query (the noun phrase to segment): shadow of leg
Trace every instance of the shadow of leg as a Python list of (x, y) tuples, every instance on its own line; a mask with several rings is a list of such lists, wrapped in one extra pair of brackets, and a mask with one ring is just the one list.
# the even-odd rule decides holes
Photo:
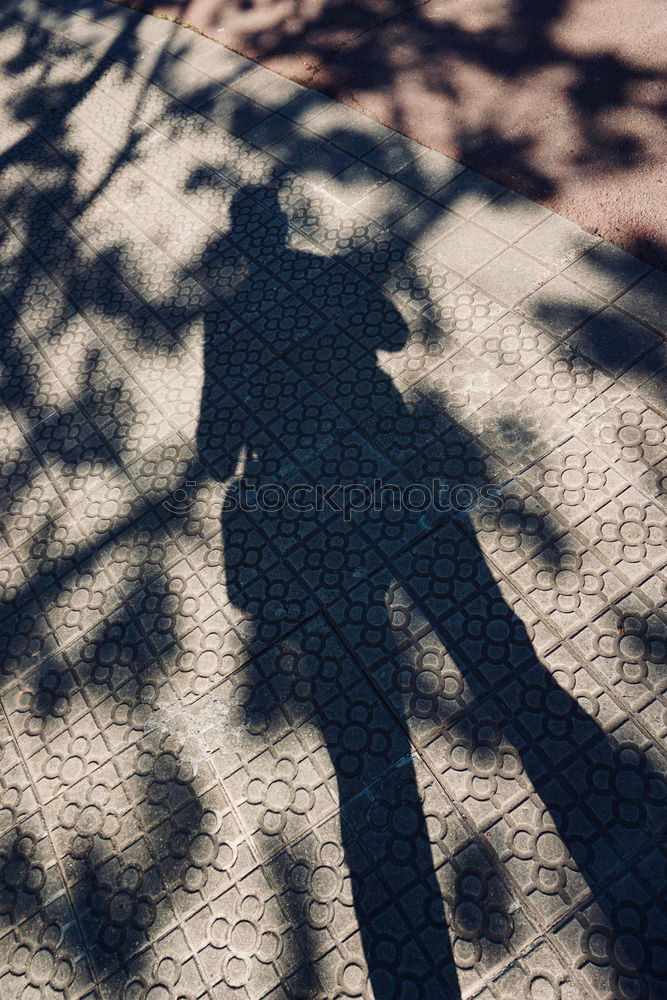
[[(456, 582), (439, 580), (439, 591), (420, 588), (406, 565), (400, 568), (406, 586), (419, 601), (420, 609), (431, 623), (460, 675), (464, 693), (424, 752), (457, 804), (481, 817), (481, 827), (503, 863), (511, 865), (527, 896), (548, 920), (560, 920), (578, 899), (587, 900), (591, 892), (604, 913), (611, 951), (622, 934), (617, 907), (611, 905), (606, 889), (653, 844), (667, 817), (667, 789), (657, 751), (631, 721), (621, 725), (610, 699), (599, 708), (589, 673), (560, 645), (546, 667), (537, 658), (523, 623), (505, 600), (480, 551), (468, 548), (472, 585), (464, 594)], [(644, 987), (649, 965), (639, 963), (630, 970), (638, 986)]]
[(364, 788), (361, 773), (363, 765), (344, 744), (329, 742), (329, 749), (335, 770), (341, 804), (341, 831), (346, 860), (350, 871), (355, 909), (375, 1000), (394, 998), (459, 998), (460, 992), (446, 922), (441, 888), (435, 875), (431, 844), (424, 812), (424, 801), (418, 785), (409, 740), (402, 736), (404, 755), (378, 782)]

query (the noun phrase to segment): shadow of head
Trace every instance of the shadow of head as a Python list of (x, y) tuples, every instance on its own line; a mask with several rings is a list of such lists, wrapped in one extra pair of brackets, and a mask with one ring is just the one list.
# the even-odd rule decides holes
[(221, 211), (229, 204), (225, 239), (230, 240), (240, 249), (251, 257), (269, 258), (286, 247), (290, 228), (288, 219), (279, 201), (280, 186), (276, 177), (265, 184), (248, 184), (236, 191), (228, 204), (227, 198), (230, 188), (229, 182), (213, 167), (201, 166), (190, 172), (184, 187), (184, 192), (195, 192), (205, 189), (218, 190), (221, 198)]
[[(305, 237), (298, 221), (306, 219), (310, 228), (317, 228), (317, 209), (300, 193), (289, 206), (282, 205), (280, 176), (275, 176), (263, 184), (248, 184), (235, 192), (228, 206), (228, 224), (224, 237), (209, 244), (204, 256), (210, 274), (216, 271), (215, 258), (234, 259), (240, 252), (245, 266), (241, 268), (243, 290), (226, 299), (245, 323), (249, 320), (243, 304), (248, 297), (248, 285), (257, 282), (256, 298), (269, 274), (272, 280), (271, 294), (276, 296), (275, 308), (259, 310), (271, 318), (259, 321), (258, 332), (272, 339), (268, 323), (279, 325), (283, 333), (291, 324), (294, 336), (289, 339), (292, 345), (316, 333), (317, 343), (309, 344), (317, 354), (315, 361), (324, 364), (329, 356), (345, 357), (352, 366), (369, 353), (380, 351), (395, 353), (405, 348), (409, 334), (406, 322), (387, 296), (377, 286), (378, 280), (402, 262), (404, 250), (390, 239), (360, 245), (333, 253), (319, 252), (316, 235)], [(220, 178), (204, 168), (193, 172), (188, 181), (188, 190), (201, 185), (219, 186)], [(341, 230), (345, 228), (345, 219), (336, 220)]]
[(265, 238), (264, 246), (269, 252), (273, 247), (286, 247), (290, 228), (288, 219), (279, 201), (279, 187), (275, 184), (260, 185), (253, 184), (243, 187), (234, 195), (230, 207), (230, 237), (242, 240), (254, 234), (263, 233)]

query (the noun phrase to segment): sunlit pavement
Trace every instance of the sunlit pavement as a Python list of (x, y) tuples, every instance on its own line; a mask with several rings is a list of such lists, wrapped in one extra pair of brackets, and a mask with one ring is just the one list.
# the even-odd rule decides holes
[[(667, 282), (665, 275), (539, 206), (362, 116), (173, 24), (106, 4), (5, 3), (1, 26), (2, 504), (0, 643), (3, 670), (0, 874), (0, 997), (159, 1000), (390, 997), (651, 1000), (665, 997), (666, 646)], [(354, 487), (349, 506), (280, 503), (288, 490)], [(378, 480), (412, 498), (399, 509), (363, 500)], [(240, 502), (243, 478), (264, 490), (261, 501)], [(436, 504), (420, 500), (434, 479), (443, 488)]]
[(665, 127), (665, 94), (667, 90), (667, 22), (663, 0), (645, 0), (636, 6), (621, 0), (303, 0), (289, 3), (263, 0), (133, 0), (133, 6), (181, 22), (296, 82), (318, 90), (459, 161), (657, 266), (667, 270), (667, 131)]

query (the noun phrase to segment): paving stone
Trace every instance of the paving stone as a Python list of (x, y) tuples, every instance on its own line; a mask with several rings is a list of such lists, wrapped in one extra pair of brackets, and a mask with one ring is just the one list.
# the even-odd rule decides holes
[(404, 137), (399, 137), (390, 132), (387, 139), (362, 156), (364, 161), (385, 173), (391, 175), (398, 173), (409, 164), (413, 162), (426, 152), (425, 148), (416, 143), (407, 142)]
[(549, 270), (543, 265), (512, 247), (504, 250), (489, 263), (479, 269), (474, 275), (474, 282), (487, 293), (509, 305), (515, 305), (536, 289), (540, 288), (549, 275)]
[(487, 205), (479, 210), (473, 217), (475, 222), (507, 242), (512, 242), (523, 235), (548, 215), (548, 210), (512, 192), (506, 191)]
[(586, 250), (600, 242), (599, 238), (584, 232), (571, 222), (557, 215), (550, 215), (517, 242), (517, 246), (536, 257), (545, 264), (554, 269), (559, 269), (575, 260)]
[[(606, 891), (602, 905), (593, 903), (574, 917), (556, 934), (556, 939), (566, 951), (568, 960), (582, 975), (596, 997), (612, 998), (622, 992), (642, 992), (648, 997), (659, 997), (661, 989), (660, 967), (655, 965), (653, 958), (655, 946), (650, 926), (662, 926), (663, 908), (655, 893), (656, 877), (660, 877), (664, 864), (664, 853), (659, 847), (649, 853)], [(613, 914), (612, 920), (605, 914), (604, 903)]]
[[(446, 791), (487, 834), (501, 858), (506, 859), (543, 919), (570, 907), (586, 884), (594, 888), (620, 867), (624, 855), (650, 843), (664, 809), (664, 779), (654, 777), (659, 755), (640, 731), (625, 723), (604, 729), (564, 691), (539, 667), (540, 676), (531, 670), (492, 700), (486, 699), (462, 720), (426, 747), (423, 754), (441, 777)], [(548, 708), (538, 729), (527, 692), (531, 690), (536, 697), (538, 689), (555, 691), (548, 699), (568, 725), (556, 731), (549, 721)], [(516, 708), (513, 723), (498, 722), (499, 701), (506, 696)], [(618, 767), (627, 778), (610, 792), (605, 777)], [(517, 838), (524, 839), (524, 849), (510, 862), (506, 850)], [(626, 831), (626, 824), (634, 830), (635, 843), (631, 848)], [(542, 806), (535, 812), (535, 801), (546, 804), (549, 816)], [(530, 871), (538, 884), (526, 882)], [(532, 858), (537, 867), (520, 863)], [(582, 701), (591, 697), (584, 687)], [(519, 693), (522, 683), (526, 684), (526, 694)]]
[(219, 993), (244, 987), (249, 997), (263, 996), (287, 980), (306, 962), (295, 934), (280, 906), (276, 895), (262, 871), (258, 870), (240, 880), (210, 906), (199, 911), (191, 921), (193, 935), (195, 935), (198, 965), (203, 969), (207, 983)]
[(667, 327), (665, 323), (665, 297), (667, 293), (667, 284), (663, 273), (656, 271), (652, 271), (617, 301), (619, 306), (641, 321), (657, 329), (664, 335), (667, 331)]
[(565, 272), (566, 277), (578, 282), (596, 294), (610, 300), (615, 298), (649, 270), (649, 265), (612, 245), (603, 241), (586, 252), (567, 268)]
[(465, 282), (450, 290), (452, 284), (450, 281), (450, 289), (423, 313), (427, 319), (439, 326), (446, 332), (464, 342), (490, 325), (507, 311), (505, 307), (480, 291), (471, 284)]
[(664, 532), (665, 528), (663, 511), (652, 503), (641, 493), (632, 487), (628, 487), (590, 516), (578, 526), (578, 531), (601, 554), (633, 583), (651, 567), (659, 568), (663, 560)]
[(649, 406), (635, 396), (627, 396), (606, 411), (596, 425), (586, 429), (585, 438), (593, 448), (608, 457), (617, 471), (632, 483), (635, 479), (655, 470), (664, 459), (667, 448), (667, 422)]
[(659, 338), (641, 325), (632, 321), (613, 308), (608, 308), (595, 316), (568, 338), (568, 344), (596, 362), (600, 366), (616, 375), (621, 373), (632, 365), (638, 357), (661, 342)]
[(544, 549), (555, 546), (563, 534), (564, 524), (552, 514), (538, 491), (532, 492), (523, 488), (519, 480), (514, 480), (497, 490), (495, 495), (490, 497), (494, 502), (473, 511), (472, 516), (478, 535), (481, 548), (503, 571), (510, 574), (525, 561)]
[[(351, 155), (362, 157), (375, 148), (384, 138), (386, 134), (391, 136), (391, 131), (386, 129), (379, 123), (372, 123), (365, 121), (362, 125), (362, 129), (344, 128), (331, 134), (331, 140), (333, 144)], [(319, 118), (315, 125), (321, 123)]]
[(663, 342), (659, 342), (657, 346), (642, 358), (628, 371), (627, 376), (628, 383), (632, 385), (638, 395), (649, 403), (651, 407), (664, 415), (667, 407), (665, 389), (665, 370), (667, 366), (667, 345)]
[(468, 169), (438, 190), (433, 196), (435, 200), (451, 209), (458, 214), (468, 218), (478, 210), (503, 192), (503, 187), (471, 170)]
[(540, 500), (550, 506), (558, 515), (560, 519), (572, 527), (615, 497), (626, 487), (623, 478), (602, 456), (597, 454), (580, 438), (572, 437), (521, 473), (521, 480), (531, 484), (532, 490), (539, 494)]
[(275, 143), (282, 141), (295, 129), (294, 122), (277, 113), (272, 115), (250, 128), (244, 131), (244, 139), (261, 149), (269, 148)]
[(526, 369), (531, 367), (540, 357), (549, 352), (552, 342), (547, 334), (532, 325), (516, 314), (508, 313), (497, 322), (483, 331), (473, 340), (467, 340), (468, 350), (480, 356), (489, 366), (497, 369), (506, 380), (513, 379)]
[(551, 990), (563, 1000), (578, 1000), (586, 995), (566, 964), (553, 948), (545, 941), (541, 941), (531, 950), (520, 958), (489, 983), (480, 994), (481, 1000), (509, 1000), (516, 997), (527, 1000), (537, 990)]
[(432, 200), (422, 200), (391, 224), (391, 232), (410, 243), (419, 249), (428, 250), (446, 234), (462, 224), (462, 218)]
[(581, 326), (587, 318), (602, 308), (603, 302), (595, 296), (562, 276), (558, 276), (541, 285), (539, 289), (520, 302), (519, 310), (530, 319), (544, 326), (560, 337), (564, 337), (577, 327)]
[[(521, 915), (511, 894), (500, 879), (494, 860), (479, 844), (468, 841), (467, 831), (432, 776), (420, 761), (405, 761), (370, 788), (365, 803), (349, 817), (360, 848), (366, 855), (376, 879), (387, 887), (407, 918), (419, 932), (421, 945), (432, 954), (442, 954), (443, 946), (438, 939), (442, 931), (435, 905), (431, 901), (430, 920), (425, 920), (427, 896), (422, 900), (420, 840), (435, 838), (436, 844), (446, 831), (446, 849), (435, 847), (435, 881), (431, 893), (439, 891), (443, 894), (445, 912), (451, 928), (451, 948), (465, 990), (472, 989), (497, 966), (503, 964), (534, 931)], [(435, 980), (424, 977), (425, 995), (436, 995), (436, 988), (452, 988), (446, 974)], [(412, 964), (421, 971), (425, 959), (415, 950)], [(427, 831), (421, 829), (419, 814), (422, 808), (427, 816)], [(381, 931), (394, 922), (378, 914)], [(412, 789), (413, 766), (417, 776), (418, 795)], [(343, 809), (342, 822), (348, 818)]]
[(86, 955), (74, 912), (62, 896), (57, 900), (42, 907), (40, 912), (15, 928), (7, 928), (0, 941), (2, 952), (2, 970), (0, 980), (3, 989), (10, 995), (17, 983), (39, 990), (48, 989), (73, 997), (92, 996), (89, 992), (92, 976), (90, 965)]
[[(383, 222), (387, 225), (391, 225), (411, 211), (422, 201), (421, 196), (412, 189), (393, 180), (389, 180), (384, 184), (376, 187), (362, 198), (358, 203), (359, 210), (375, 220)], [(400, 232), (400, 228), (396, 230)]]
[[(326, 189), (350, 206), (360, 203), (367, 204), (367, 196), (374, 192), (386, 182), (386, 177), (371, 166), (359, 161), (352, 161), (352, 163), (337, 174), (333, 182), (326, 185)], [(366, 213), (372, 215), (372, 211)]]
[(492, 368), (486, 366), (479, 357), (463, 347), (451, 355), (434, 369), (427, 373), (426, 377), (417, 384), (416, 391), (424, 395), (442, 411), (446, 400), (450, 418), (464, 425), (473, 412), (480, 408), (505, 387), (506, 383)]
[(417, 161), (408, 165), (398, 172), (399, 179), (425, 196), (431, 196), (465, 169), (461, 163), (427, 148), (420, 156)]
[(613, 609), (602, 614), (573, 638), (573, 643), (588, 660), (597, 674), (617, 697), (630, 706), (659, 744), (664, 737), (664, 691), (660, 672), (656, 668), (661, 658), (665, 639), (665, 624), (663, 619), (634, 596), (628, 596), (616, 604)]
[(480, 266), (499, 253), (505, 248), (504, 242), (492, 236), (473, 223), (468, 223), (459, 227), (432, 248), (431, 253), (438, 259), (465, 277), (478, 270)]
[(182, 1000), (385, 997), (588, 1000), (662, 996), (659, 944), (664, 936), (665, 703), (667, 448), (660, 273), (457, 163), (180, 27), (101, 0), (13, 0), (4, 13), (0, 68), (3, 113), (0, 464), (0, 995), (71, 1000)]
[(283, 112), (289, 117), (301, 124), (305, 124), (310, 119), (320, 114), (323, 110), (331, 105), (331, 100), (324, 95), (316, 91), (310, 90), (304, 88), (304, 90), (285, 104)]

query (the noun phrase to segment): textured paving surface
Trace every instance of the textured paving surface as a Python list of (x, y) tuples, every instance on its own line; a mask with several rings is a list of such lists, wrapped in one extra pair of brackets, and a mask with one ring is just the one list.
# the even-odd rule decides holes
[[(664, 543), (667, 436), (665, 275), (454, 163), (181, 29), (116, 8), (102, 21), (49, 5), (7, 3), (1, 21), (2, 486), (1, 632), (0, 997), (133, 1000), (480, 997), (484, 1000), (660, 1000), (667, 989), (665, 914), (667, 551)], [(346, 505), (306, 506), (302, 497), (354, 484)], [(412, 498), (412, 505), (364, 502), (377, 480)], [(262, 490), (262, 503), (240, 499), (244, 478)], [(420, 502), (435, 477), (442, 485), (437, 507)], [(271, 500), (296, 485), (290, 506)]]
[(255, 0), (132, 0), (133, 4), (194, 26), (214, 39), (300, 83), (311, 86), (456, 159), (578, 223), (582, 227), (667, 270), (667, 131), (665, 127), (665, 94), (667, 90), (667, 19), (663, 0), (646, 0), (634, 6), (623, 0), (300, 0), (296, 3)]

